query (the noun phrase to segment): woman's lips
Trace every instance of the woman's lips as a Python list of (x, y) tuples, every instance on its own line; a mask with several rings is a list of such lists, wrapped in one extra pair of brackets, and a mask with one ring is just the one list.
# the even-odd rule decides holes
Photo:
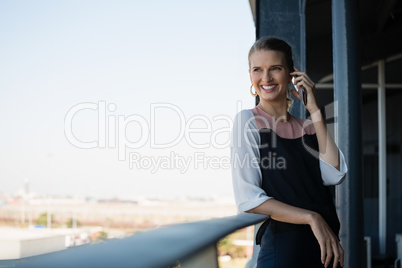
[(260, 87), (262, 91), (267, 92), (265, 93), (269, 93), (275, 90), (277, 86), (278, 85), (261, 85)]

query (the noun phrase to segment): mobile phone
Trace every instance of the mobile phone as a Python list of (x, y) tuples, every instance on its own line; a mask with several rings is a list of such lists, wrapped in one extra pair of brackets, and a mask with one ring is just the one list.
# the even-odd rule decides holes
[(302, 99), (305, 106), (307, 103), (307, 94), (306, 90), (301, 85), (300, 89), (295, 83), (295, 78), (298, 76), (293, 76), (292, 81), (292, 83), (297, 92), (298, 92), (301, 99), (301, 101)]

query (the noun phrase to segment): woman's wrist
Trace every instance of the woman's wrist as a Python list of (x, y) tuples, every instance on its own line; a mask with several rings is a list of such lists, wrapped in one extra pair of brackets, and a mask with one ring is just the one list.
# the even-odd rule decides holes
[(321, 114), (321, 112), (319, 108), (315, 103), (314, 105), (311, 106), (313, 107), (308, 107), (308, 109), (307, 109), (312, 117), (314, 114)]
[(307, 222), (309, 223), (307, 224), (311, 226), (309, 227), (313, 227), (320, 219), (321, 218), (322, 218), (320, 214), (316, 212), (312, 211), (311, 211), (308, 216)]
[(311, 119), (313, 123), (316, 122), (323, 121), (323, 116), (320, 109), (317, 106), (317, 108), (309, 110), (309, 111), (311, 118)]

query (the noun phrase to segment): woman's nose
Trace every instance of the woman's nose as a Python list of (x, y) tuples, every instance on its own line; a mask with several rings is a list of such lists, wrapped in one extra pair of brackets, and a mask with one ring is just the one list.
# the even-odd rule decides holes
[(263, 80), (268, 82), (272, 81), (272, 77), (269, 71), (265, 73), (264, 72)]

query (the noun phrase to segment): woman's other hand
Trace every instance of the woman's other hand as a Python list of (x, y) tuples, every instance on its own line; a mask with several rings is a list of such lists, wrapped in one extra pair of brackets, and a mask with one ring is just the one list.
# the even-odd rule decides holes
[(338, 267), (338, 262), (342, 267), (344, 263), (344, 252), (339, 242), (339, 239), (335, 236), (333, 232), (321, 215), (317, 213), (313, 213), (311, 219), (310, 225), (313, 232), (320, 246), (321, 252), (321, 260), (325, 267), (329, 267), (328, 266), (333, 258), (333, 268)]

